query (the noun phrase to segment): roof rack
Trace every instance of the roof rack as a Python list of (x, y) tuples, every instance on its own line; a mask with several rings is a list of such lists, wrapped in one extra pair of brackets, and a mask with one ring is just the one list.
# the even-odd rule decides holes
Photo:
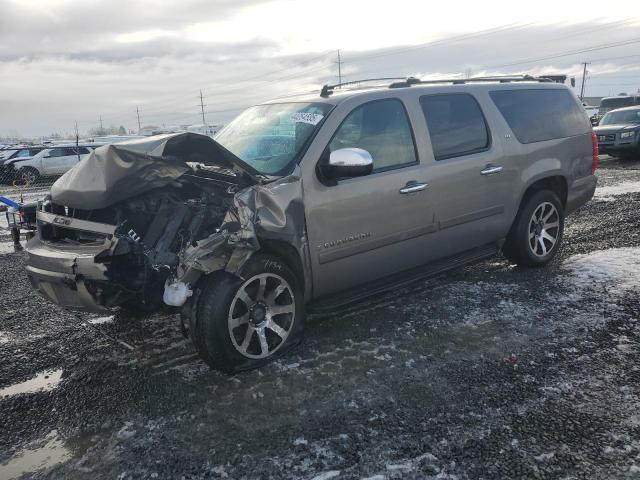
[(387, 88), (403, 88), (415, 85), (444, 84), (448, 83), (456, 85), (479, 82), (495, 82), (504, 83), (532, 81), (539, 82), (551, 83), (555, 81), (555, 75), (554, 78), (543, 76), (536, 77), (528, 75), (510, 75), (508, 76), (490, 76), (461, 79), (462, 78), (429, 80), (423, 80), (413, 77), (389, 77), (365, 79), (330, 85), (324, 85), (321, 90), (320, 96), (327, 97), (333, 93), (334, 89), (352, 85), (356, 85), (368, 82), (378, 82), (394, 80), (400, 80), (389, 84)]

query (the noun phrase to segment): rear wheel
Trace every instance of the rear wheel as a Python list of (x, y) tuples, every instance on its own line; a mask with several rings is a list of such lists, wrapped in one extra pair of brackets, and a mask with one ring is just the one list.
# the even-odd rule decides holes
[(198, 303), (196, 316), (191, 333), (194, 343), (202, 358), (213, 368), (231, 373), (259, 367), (282, 355), (299, 342), (302, 336), (304, 317), (303, 295), (296, 276), (282, 260), (272, 255), (256, 255), (243, 267), (242, 278), (223, 272), (206, 279)]
[(543, 190), (530, 195), (523, 202), (503, 247), (503, 253), (507, 259), (521, 266), (540, 266), (545, 265), (553, 259), (559, 249), (562, 239), (564, 223), (564, 211), (561, 201), (555, 193), (549, 190)]

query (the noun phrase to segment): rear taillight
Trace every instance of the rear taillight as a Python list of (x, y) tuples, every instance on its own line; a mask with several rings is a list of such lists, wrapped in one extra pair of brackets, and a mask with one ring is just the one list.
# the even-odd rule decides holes
[(595, 132), (592, 132), (592, 153), (593, 151), (592, 164), (591, 170), (592, 176), (596, 171), (599, 166), (599, 153), (598, 140), (596, 135)]

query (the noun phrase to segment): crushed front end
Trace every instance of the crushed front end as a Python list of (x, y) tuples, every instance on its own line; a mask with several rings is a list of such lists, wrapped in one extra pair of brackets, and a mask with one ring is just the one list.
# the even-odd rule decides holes
[[(37, 214), (38, 233), (27, 245), (27, 274), (35, 289), (51, 301), (64, 307), (95, 311), (107, 310), (115, 306), (128, 305), (149, 310), (158, 309), (163, 302), (178, 306), (185, 302), (190, 293), (190, 287), (204, 273), (224, 268), (249, 254), (258, 247), (246, 228), (252, 224), (235, 194), (251, 184), (243, 172), (231, 168), (228, 161), (218, 159), (208, 165), (191, 161), (202, 161), (204, 154), (216, 157), (209, 140), (182, 134), (159, 140), (150, 140), (148, 146), (109, 146), (98, 150), (59, 180), (52, 190), (52, 196), (39, 203)], [(177, 162), (175, 152), (189, 152)]]

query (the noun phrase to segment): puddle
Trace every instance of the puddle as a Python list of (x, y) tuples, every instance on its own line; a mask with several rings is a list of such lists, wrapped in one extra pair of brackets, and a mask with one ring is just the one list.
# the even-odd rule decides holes
[[(63, 372), (60, 368), (60, 370), (50, 370), (42, 372), (35, 377), (22, 383), (16, 384), (0, 389), (0, 398), (10, 396), (26, 393), (30, 393), (53, 390), (59, 383)], [(0, 478), (4, 478), (1, 475)]]
[(26, 473), (34, 472), (45, 468), (49, 468), (71, 458), (71, 452), (65, 447), (56, 430), (53, 430), (43, 439), (36, 442), (31, 446), (24, 449), (6, 463), (0, 464), (0, 479), (7, 480), (11, 480), (17, 478)]
[(107, 316), (95, 318), (91, 318), (87, 320), (87, 323), (94, 325), (109, 323), (113, 322), (114, 318), (113, 314), (112, 316)]

